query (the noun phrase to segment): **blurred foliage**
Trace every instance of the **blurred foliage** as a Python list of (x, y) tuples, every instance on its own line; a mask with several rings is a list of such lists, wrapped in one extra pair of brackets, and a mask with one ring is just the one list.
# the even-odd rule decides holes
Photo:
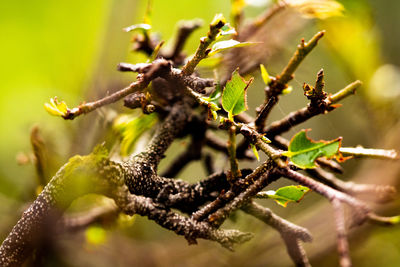
[(59, 145), (66, 137), (61, 133), (67, 126), (61, 121), (57, 119), (52, 120), (44, 110), (43, 105), (51, 95), (61, 95), (70, 102), (78, 102), (82, 94), (83, 86), (89, 81), (101, 44), (102, 36), (106, 23), (111, 1), (54, 1), (50, 0), (38, 1), (25, 1), (3, 1), (0, 10), (0, 27), (3, 36), (0, 46), (2, 62), (0, 66), (1, 89), (0, 106), (0, 127), (5, 130), (0, 131), (0, 152), (0, 193), (5, 193), (16, 196), (17, 192), (27, 191), (24, 187), (32, 169), (26, 172), (16, 166), (15, 156), (18, 151), (29, 151), (29, 130), (35, 122), (47, 129), (51, 130), (51, 137)]
[(135, 114), (122, 114), (117, 117), (114, 122), (113, 127), (116, 132), (121, 138), (120, 153), (124, 157), (129, 155), (132, 151), (136, 143), (143, 133), (153, 127), (157, 120), (157, 116), (155, 113), (147, 115), (141, 114), (137, 114), (138, 112), (133, 113)]
[[(93, 98), (121, 85), (127, 84), (134, 77), (114, 71), (116, 64), (122, 60), (134, 63), (146, 61), (147, 57), (130, 53), (129, 34), (122, 31), (123, 27), (144, 22), (143, 15), (147, 7), (147, 1), (121, 0), (80, 1), (74, 0), (51, 0), (33, 1), (23, 0), (19, 1), (3, 1), (0, 5), (0, 27), (2, 31), (0, 75), (1, 82), (0, 109), (0, 141), (0, 214), (3, 218), (0, 227), (1, 237), (6, 234), (19, 216), (24, 207), (24, 203), (34, 198), (36, 185), (34, 165), (17, 166), (16, 155), (25, 155), (29, 162), (31, 151), (28, 134), (35, 123), (40, 127), (51, 158), (58, 158), (58, 165), (67, 162), (72, 144), (86, 148), (92, 144), (78, 134), (88, 130), (96, 131), (98, 126), (92, 118), (102, 116), (97, 113), (87, 120), (83, 119), (72, 122), (49, 116), (43, 108), (43, 103), (56, 94), (72, 106), (86, 100), (88, 95)], [(306, 103), (301, 90), (302, 83), (314, 81), (316, 72), (323, 66), (325, 70), (328, 90), (335, 91), (355, 79), (361, 79), (365, 85), (361, 94), (366, 102), (358, 100), (346, 100), (345, 104), (353, 102), (322, 118), (317, 118), (305, 126), (313, 128), (315, 136), (323, 136), (327, 139), (342, 135), (346, 137), (346, 146), (361, 143), (372, 146), (374, 138), (374, 130), (379, 123), (392, 125), (397, 122), (400, 111), (399, 101), (400, 93), (400, 27), (397, 13), (400, 8), (400, 2), (393, 0), (341, 0), (344, 7), (343, 16), (317, 21), (285, 43), (279, 59), (264, 63), (271, 75), (275, 75), (286, 62), (298, 41), (298, 37), (309, 37), (317, 29), (328, 30), (320, 45), (299, 69), (292, 84), (293, 92), (285, 98), (273, 114), (274, 118), (279, 118)], [(115, 259), (115, 254), (129, 256), (136, 249), (138, 260), (148, 256), (148, 251), (157, 249), (152, 259), (147, 259), (148, 266), (170, 266), (179, 259), (182, 264), (221, 266), (229, 262), (234, 266), (246, 264), (246, 259), (256, 265), (267, 261), (260, 255), (277, 245), (283, 250), (282, 243), (255, 247), (273, 236), (265, 226), (257, 222), (238, 220), (240, 228), (264, 233), (233, 255), (218, 248), (214, 251), (217, 256), (206, 250), (209, 246), (202, 242), (198, 248), (188, 247), (182, 238), (176, 237), (142, 218), (136, 218), (132, 226), (108, 233), (99, 228), (91, 228), (86, 232), (89, 243), (102, 243), (113, 242), (113, 246), (102, 246), (93, 254), (92, 265), (88, 264), (87, 250), (71, 246), (64, 256), (88, 266), (107, 266), (109, 258)], [(159, 32), (162, 40), (168, 41), (163, 48), (168, 49), (172, 46), (177, 21), (198, 18), (210, 22), (216, 13), (222, 13), (228, 18), (231, 12), (229, 0), (222, 1), (154, 0), (151, 15), (152, 32)], [(356, 266), (396, 266), (400, 259), (400, 245), (398, 241), (399, 229), (380, 229), (367, 240), (356, 239), (350, 243)], [(295, 205), (277, 213), (285, 217), (301, 209), (304, 214), (317, 199), (310, 194), (301, 202), (302, 207)], [(188, 54), (193, 53), (201, 36), (206, 32), (207, 25), (203, 25), (189, 40), (185, 47)], [(254, 16), (261, 13), (266, 5), (274, 1), (252, 1), (259, 6), (244, 6), (245, 15)], [(254, 108), (263, 96), (262, 90), (249, 90), (249, 108)], [(182, 173), (182, 177), (201, 176), (200, 164), (196, 163)], [(328, 257), (314, 259), (318, 265), (335, 266), (335, 262)], [(262, 77), (256, 77), (252, 88), (263, 88)], [(176, 154), (186, 143), (182, 141), (171, 148)], [(178, 248), (178, 255), (169, 255), (168, 246)], [(159, 245), (142, 240), (161, 240)], [(72, 244), (80, 244), (81, 240), (73, 240)], [(301, 129), (295, 128), (289, 136)], [(193, 254), (192, 258), (186, 256), (187, 252)], [(86, 128), (79, 128), (86, 121)], [(127, 262), (119, 261), (121, 267)]]

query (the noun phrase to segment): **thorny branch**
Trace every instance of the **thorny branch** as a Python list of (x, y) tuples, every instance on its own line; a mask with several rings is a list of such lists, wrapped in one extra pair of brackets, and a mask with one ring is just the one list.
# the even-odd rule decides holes
[[(206, 88), (214, 87), (220, 81), (199, 77), (194, 68), (211, 52), (209, 48), (227, 22), (220, 14), (211, 23), (206, 37), (202, 38), (193, 58), (186, 59), (182, 51), (186, 40), (191, 33), (200, 26), (198, 22), (186, 22), (180, 25), (172, 52), (158, 51), (158, 59), (151, 62), (138, 64), (120, 63), (117, 70), (138, 73), (136, 80), (127, 87), (96, 101), (81, 104), (62, 115), (63, 119), (72, 119), (123, 98), (128, 109), (141, 107), (144, 113), (156, 112), (161, 122), (143, 152), (130, 156), (126, 161), (111, 161), (103, 146), (96, 148), (92, 154), (83, 157), (77, 156), (73, 158), (59, 170), (13, 228), (0, 247), (0, 266), (20, 266), (36, 247), (47, 226), (55, 222), (65, 228), (80, 229), (98, 220), (103, 216), (116, 216), (120, 211), (130, 215), (138, 214), (146, 217), (163, 227), (185, 237), (191, 245), (199, 238), (215, 241), (232, 250), (234, 245), (248, 241), (253, 234), (219, 228), (233, 212), (240, 209), (266, 223), (279, 232), (294, 263), (299, 266), (311, 266), (301, 242), (311, 242), (312, 238), (308, 230), (289, 222), (253, 201), (254, 196), (273, 182), (283, 177), (305, 186), (329, 200), (333, 206), (338, 238), (338, 249), (341, 266), (351, 266), (343, 206), (348, 204), (354, 215), (354, 224), (360, 224), (366, 221), (390, 225), (400, 222), (399, 217), (383, 217), (375, 214), (369, 206), (356, 197), (362, 194), (376, 193), (382, 202), (393, 198), (395, 191), (392, 187), (357, 184), (340, 180), (330, 172), (343, 173), (342, 167), (331, 159), (317, 158), (315, 162), (323, 168), (307, 169), (309, 176), (305, 175), (281, 153), (288, 148), (288, 141), (279, 135), (319, 114), (324, 114), (335, 109), (338, 102), (353, 93), (362, 82), (356, 81), (333, 95), (326, 95), (323, 69), (318, 73), (315, 86), (304, 84), (304, 93), (311, 102), (306, 107), (266, 126), (267, 118), (303, 60), (314, 48), (325, 33), (320, 31), (306, 43), (303, 39), (286, 66), (279, 75), (271, 78), (265, 89), (265, 98), (254, 120), (244, 112), (235, 117), (236, 121), (225, 118), (225, 112), (220, 111), (221, 120), (218, 127), (207, 120), (205, 108), (214, 111), (219, 110), (218, 105), (207, 100)], [(63, 213), (74, 199), (89, 193), (102, 194), (114, 200), (115, 205), (73, 218), (63, 217)], [(189, 162), (204, 158), (207, 171), (211, 175), (200, 181), (192, 184), (175, 178)], [(176, 158), (162, 175), (158, 175), (158, 166), (168, 148), (177, 138), (190, 137), (191, 141), (186, 150)], [(259, 27), (286, 7), (285, 1), (280, 1), (259, 19), (240, 30), (237, 39), (246, 40), (257, 31)], [(340, 148), (341, 153), (357, 156), (397, 159), (396, 151), (357, 148)], [(241, 159), (253, 160), (248, 148), (249, 144), (266, 154), (267, 160), (253, 170), (239, 168)], [(214, 173), (213, 155), (202, 153), (206, 145), (225, 155), (230, 163), (230, 171)], [(136, 37), (135, 48), (151, 55), (156, 48), (149, 35), (146, 40)], [(228, 131), (229, 141), (223, 140), (211, 131)], [(245, 140), (236, 145), (236, 135), (242, 135)], [(200, 113), (196, 107), (202, 105)], [(268, 143), (264, 133), (272, 142)]]

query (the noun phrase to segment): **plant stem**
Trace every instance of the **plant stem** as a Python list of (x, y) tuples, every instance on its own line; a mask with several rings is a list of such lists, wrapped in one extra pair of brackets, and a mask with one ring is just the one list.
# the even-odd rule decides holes
[(304, 228), (294, 224), (280, 217), (275, 214), (269, 209), (262, 206), (254, 202), (250, 202), (241, 208), (242, 210), (267, 224), (279, 232), (282, 238), (285, 243), (288, 253), (292, 259), (296, 266), (311, 266), (301, 242), (312, 242), (312, 237), (308, 230)]
[(350, 257), (349, 252), (349, 244), (348, 244), (346, 228), (345, 223), (344, 211), (342, 203), (341, 204), (339, 200), (336, 199), (332, 200), (332, 205), (334, 209), (335, 220), (336, 224), (337, 238), (337, 245), (341, 267), (348, 267), (352, 266)]
[(329, 96), (328, 99), (332, 105), (333, 104), (336, 103), (340, 101), (348, 96), (352, 94), (355, 94), (357, 88), (361, 86), (362, 84), (362, 82), (358, 80), (350, 84), (333, 95)]
[(285, 117), (278, 121), (273, 122), (264, 130), (271, 139), (275, 136), (283, 133), (313, 117), (320, 114), (324, 114), (325, 112), (329, 112), (335, 109), (335, 106), (331, 105), (352, 94), (362, 83), (358, 81), (355, 81), (339, 91), (339, 92), (331, 96), (327, 97), (324, 101), (324, 105), (320, 105), (316, 107), (315, 105), (308, 105), (308, 106), (293, 112), (292, 112)]
[(199, 46), (196, 51), (194, 56), (190, 59), (182, 69), (182, 71), (183, 75), (187, 76), (192, 74), (193, 73), (195, 68), (202, 59), (206, 58), (208, 54), (211, 50), (207, 48), (212, 44), (210, 43), (214, 42), (220, 30), (225, 24), (225, 20), (221, 17), (216, 17), (210, 25), (210, 29), (206, 37), (201, 37)]
[(320, 31), (315, 35), (307, 42), (306, 42), (302, 38), (300, 45), (299, 44), (296, 51), (294, 54), (287, 65), (284, 69), (278, 77), (277, 75), (277, 83), (282, 84), (282, 85), (286, 84), (291, 80), (293, 79), (293, 74), (297, 68), (301, 63), (306, 56), (311, 52), (325, 33), (325, 31)]
[(395, 150), (375, 149), (368, 149), (361, 147), (357, 146), (359, 147), (340, 147), (338, 151), (344, 155), (348, 155), (358, 157), (367, 157), (381, 159), (391, 159), (395, 160), (399, 159), (397, 152)]
[(241, 174), (239, 169), (238, 162), (236, 156), (236, 126), (232, 125), (229, 129), (229, 133), (228, 150), (230, 162), (230, 173), (228, 181), (233, 184), (239, 176), (240, 178)]

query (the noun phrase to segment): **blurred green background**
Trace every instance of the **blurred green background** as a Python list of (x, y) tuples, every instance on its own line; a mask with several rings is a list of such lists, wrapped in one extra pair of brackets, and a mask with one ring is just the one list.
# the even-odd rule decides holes
[[(146, 60), (143, 56), (130, 53), (130, 34), (122, 32), (122, 28), (142, 21), (148, 1), (116, 0), (59, 1), (52, 0), (22, 1), (1, 1), (0, 6), (1, 53), (0, 76), (0, 188), (0, 234), (3, 239), (33, 196), (36, 184), (33, 164), (17, 165), (17, 158), (29, 157), (31, 152), (30, 131), (36, 124), (53, 155), (56, 168), (72, 155), (89, 153), (94, 144), (97, 129), (103, 129), (101, 115), (97, 112), (68, 122), (45, 113), (42, 105), (55, 95), (71, 106), (100, 97), (129, 83), (132, 76), (116, 72), (116, 66), (120, 61), (135, 62)], [(322, 21), (306, 20), (303, 27), (282, 41), (282, 46), (266, 64), (270, 74), (277, 74), (286, 63), (301, 37), (310, 38), (317, 30), (327, 29), (326, 37), (299, 69), (293, 82), (294, 92), (285, 98), (272, 115), (276, 119), (306, 104), (301, 89), (303, 82), (313, 83), (317, 71), (324, 67), (328, 92), (334, 92), (357, 78), (365, 83), (358, 96), (344, 100), (344, 106), (331, 114), (317, 118), (287, 134), (288, 138), (301, 128), (312, 127), (311, 136), (317, 139), (344, 136), (344, 146), (361, 144), (367, 147), (400, 148), (398, 137), (400, 108), (400, 22), (398, 18), (400, 2), (393, 0), (348, 0), (340, 2), (347, 8), (343, 16)], [(256, 232), (257, 237), (233, 254), (207, 242), (200, 242), (199, 246), (187, 246), (186, 241), (141, 218), (137, 218), (131, 227), (109, 230), (108, 239), (99, 246), (87, 248), (83, 235), (67, 237), (62, 242), (67, 266), (127, 266), (131, 264), (146, 266), (203, 266), (208, 263), (217, 266), (264, 266), (269, 262), (273, 267), (290, 265), (282, 243), (268, 227), (253, 220), (241, 219), (243, 214), (238, 214), (238, 223), (227, 222), (231, 226)], [(337, 266), (337, 259), (333, 245), (319, 249), (314, 248), (326, 240), (333, 240), (334, 236), (330, 220), (316, 216), (318, 208), (330, 211), (324, 200), (313, 194), (309, 196), (300, 204), (283, 209), (270, 202), (264, 202), (279, 214), (308, 227), (312, 233), (319, 232), (314, 243), (305, 246), (316, 266)], [(185, 0), (153, 0), (152, 27), (171, 45), (178, 20), (200, 18), (207, 24), (217, 12), (229, 17), (230, 0), (218, 0), (189, 1)], [(378, 228), (364, 227), (363, 231), (356, 232), (350, 244), (355, 266), (397, 266), (400, 261), (400, 230), (396, 228)], [(348, 180), (353, 174), (361, 180), (372, 175), (376, 183), (386, 182), (396, 185), (399, 177), (398, 164), (355, 160), (344, 164), (348, 169), (343, 177)], [(263, 94), (261, 80), (256, 76), (256, 82), (249, 91), (249, 103), (251, 107), (257, 107)], [(189, 55), (196, 49), (198, 38), (207, 31), (205, 25), (193, 34), (185, 48)], [(201, 164), (195, 164), (185, 169), (181, 177), (193, 176)], [(246, 14), (251, 17), (261, 13), (265, 6), (245, 8)], [(400, 212), (398, 200), (383, 212)], [(366, 165), (374, 170), (363, 171)], [(266, 29), (272, 33), (276, 28)]]

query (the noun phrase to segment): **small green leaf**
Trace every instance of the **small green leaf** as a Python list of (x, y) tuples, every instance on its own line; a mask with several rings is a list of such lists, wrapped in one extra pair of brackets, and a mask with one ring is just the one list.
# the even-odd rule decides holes
[(232, 35), (236, 35), (237, 33), (234, 27), (233, 27), (228, 23), (226, 23), (220, 30), (220, 31), (217, 36), (216, 39), (217, 40), (221, 39), (224, 36)]
[(259, 43), (251, 42), (241, 42), (231, 39), (229, 40), (228, 40), (217, 42), (212, 46), (212, 50), (209, 52), (208, 56), (211, 56), (216, 54), (217, 53), (231, 48), (248, 46), (251, 45), (257, 44)]
[(299, 185), (295, 186), (288, 186), (280, 188), (275, 192), (275, 201), (279, 204), (285, 207), (286, 207), (289, 202), (298, 202), (302, 200), (304, 196), (310, 189), (306, 187)]
[(260, 64), (261, 75), (263, 80), (266, 85), (268, 85), (271, 81), (271, 80), (267, 71), (264, 65), (262, 64)]
[(165, 42), (163, 41), (161, 41), (161, 42), (157, 44), (157, 45), (154, 49), (152, 54), (151, 55), (149, 59), (149, 62), (153, 62), (157, 57), (159, 53), (162, 46), (163, 46)]
[(58, 101), (57, 97), (55, 97), (50, 99), (50, 103), (45, 103), (44, 106), (45, 110), (50, 114), (56, 116), (62, 116), (60, 117), (66, 116), (69, 110), (65, 102), (64, 101), (58, 102)]
[(215, 90), (211, 93), (209, 97), (210, 101), (216, 104), (218, 104), (218, 101), (222, 94), (222, 89), (220, 84), (219, 81), (216, 85)]
[(211, 113), (214, 120), (217, 120), (218, 116), (217, 112), (213, 110), (211, 110)]
[(143, 114), (137, 117), (133, 115), (121, 115), (115, 120), (113, 125), (113, 129), (118, 132), (121, 138), (121, 146), (120, 151), (122, 156), (127, 156), (132, 150), (135, 144), (141, 135), (146, 131), (152, 128), (155, 123), (158, 117), (154, 114), (145, 115)]
[(132, 25), (123, 29), (126, 32), (130, 32), (138, 30), (141, 30), (142, 32), (146, 32), (150, 30), (151, 29), (151, 25), (142, 23), (143, 24), (138, 24)]
[(253, 78), (246, 82), (239, 74), (238, 69), (233, 72), (231, 79), (227, 82), (222, 94), (222, 105), (224, 109), (228, 114), (229, 119), (233, 121), (233, 116), (237, 115), (246, 110), (247, 110), (247, 99), (246, 93), (247, 89), (253, 80)]
[(273, 199), (280, 205), (284, 207), (286, 207), (289, 202), (300, 202), (303, 198), (304, 196), (310, 189), (306, 187), (299, 185), (295, 185), (297, 186), (288, 186), (282, 187), (275, 191), (272, 190), (264, 192), (260, 192), (257, 196), (257, 197), (262, 198), (269, 198)]
[(300, 168), (306, 169), (307, 168), (312, 168), (316, 167), (315, 160), (319, 157), (324, 157), (331, 158), (335, 156), (340, 156), (339, 149), (341, 145), (341, 137), (330, 141), (326, 141), (322, 140), (317, 142), (310, 139), (306, 136), (307, 130), (302, 130), (293, 137), (288, 148), (288, 151), (283, 153), (283, 155), (289, 157), (293, 164)]
[(214, 120), (218, 119), (218, 115), (216, 111), (218, 111), (222, 108), (219, 107), (219, 101), (218, 101), (221, 95), (221, 91), (220, 86), (218, 83), (214, 91), (210, 96), (206, 97), (201, 97), (200, 93), (198, 96), (199, 103), (208, 107), (209, 111), (209, 118), (211, 118), (211, 115)]
[(254, 154), (258, 161), (260, 161), (259, 154), (255, 145), (254, 144), (250, 144), (250, 146)]
[(208, 106), (210, 109), (210, 110), (215, 111), (219, 111), (220, 109), (217, 104), (213, 103), (214, 102), (210, 102), (209, 101)]
[(263, 135), (262, 134), (261, 139), (262, 141), (266, 143), (271, 143), (271, 140), (270, 140), (266, 137)]

